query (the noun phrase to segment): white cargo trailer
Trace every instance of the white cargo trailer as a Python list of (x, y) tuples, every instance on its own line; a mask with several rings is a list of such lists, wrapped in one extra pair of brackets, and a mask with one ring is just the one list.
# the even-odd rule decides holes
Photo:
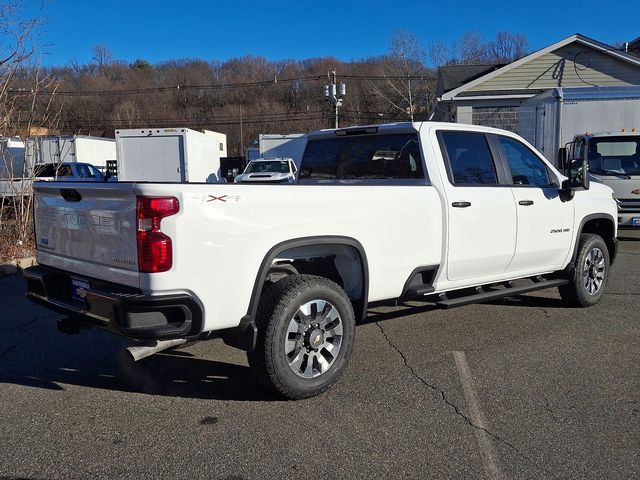
[(117, 161), (117, 173), (119, 181), (183, 182), (218, 182), (220, 175), (220, 142), (218, 137), (186, 128), (164, 128), (160, 129), (128, 129), (116, 131)]
[(0, 138), (0, 201), (6, 197), (11, 197), (15, 195), (20, 195), (23, 189), (23, 177), (28, 176), (28, 172), (25, 171), (25, 149), (24, 142), (18, 137), (12, 138)]
[(227, 135), (222, 133), (208, 130), (204, 129), (203, 132), (205, 135), (209, 135), (215, 137), (219, 143), (219, 154), (220, 158), (227, 157)]
[(259, 134), (259, 150), (260, 156), (264, 158), (269, 157), (292, 158), (299, 169), (307, 141), (307, 134)]
[(559, 148), (572, 141), (575, 135), (593, 132), (610, 132), (635, 129), (640, 128), (640, 87), (629, 86), (627, 87), (586, 87), (556, 88), (546, 91), (526, 100), (521, 104), (519, 112), (519, 128), (518, 133), (531, 143), (550, 161), (558, 165), (557, 155)]
[(26, 139), (26, 149), (25, 153), (27, 165), (31, 166), (51, 163), (74, 162), (89, 163), (104, 171), (107, 165), (107, 161), (116, 160), (116, 149), (115, 140), (107, 138), (76, 135), (62, 135), (60, 136), (46, 136), (30, 137)]

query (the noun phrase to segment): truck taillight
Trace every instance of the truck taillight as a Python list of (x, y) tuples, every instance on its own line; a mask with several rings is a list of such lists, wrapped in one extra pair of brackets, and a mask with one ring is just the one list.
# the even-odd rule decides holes
[(137, 229), (138, 271), (145, 273), (167, 272), (172, 266), (172, 239), (161, 231), (161, 219), (179, 213), (179, 203), (176, 197), (137, 197), (136, 212)]

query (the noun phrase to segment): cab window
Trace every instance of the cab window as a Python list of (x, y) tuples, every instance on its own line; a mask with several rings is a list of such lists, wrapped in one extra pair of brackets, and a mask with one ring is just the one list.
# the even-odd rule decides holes
[(511, 180), (513, 185), (525, 185), (542, 187), (546, 187), (550, 185), (549, 176), (547, 168), (543, 161), (526, 146), (513, 138), (498, 136), (498, 142), (511, 171)]
[(388, 184), (397, 181), (404, 183), (424, 184), (425, 178), (417, 133), (402, 133), (400, 134), (386, 134), (321, 138), (309, 140), (303, 156), (299, 177), (301, 182), (336, 181), (340, 183), (355, 183)]
[(450, 179), (453, 185), (497, 185), (498, 181), (494, 161), (485, 135), (481, 133), (453, 131), (440, 131), (440, 137), (446, 151), (450, 168)]

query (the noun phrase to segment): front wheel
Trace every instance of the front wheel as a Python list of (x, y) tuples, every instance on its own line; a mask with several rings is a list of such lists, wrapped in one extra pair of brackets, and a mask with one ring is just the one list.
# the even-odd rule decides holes
[(573, 278), (569, 278), (569, 284), (559, 287), (560, 296), (567, 305), (578, 307), (588, 307), (597, 304), (601, 299), (608, 279), (610, 267), (610, 260), (608, 250), (604, 241), (600, 236), (593, 234), (581, 234), (578, 250), (574, 266), (575, 270)]
[(326, 278), (309, 275), (292, 275), (275, 283), (261, 297), (257, 316), (258, 338), (256, 349), (246, 355), (259, 383), (289, 399), (299, 399), (315, 396), (325, 391), (335, 384), (345, 369), (350, 356), (355, 338), (355, 318), (350, 300), (342, 288)]

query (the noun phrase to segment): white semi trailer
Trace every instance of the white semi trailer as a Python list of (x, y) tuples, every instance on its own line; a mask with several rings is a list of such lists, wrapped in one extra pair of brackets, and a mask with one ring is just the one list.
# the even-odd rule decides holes
[(557, 155), (560, 148), (571, 142), (575, 135), (596, 132), (614, 132), (629, 131), (633, 128), (640, 129), (640, 87), (630, 86), (626, 87), (587, 87), (555, 88), (539, 94), (523, 102), (520, 107), (518, 133), (531, 143), (550, 161), (559, 167)]
[(220, 140), (217, 136), (200, 132), (186, 128), (153, 128), (151, 129), (122, 129), (115, 132), (117, 152), (117, 171), (118, 181), (181, 182), (218, 182), (220, 177)]

